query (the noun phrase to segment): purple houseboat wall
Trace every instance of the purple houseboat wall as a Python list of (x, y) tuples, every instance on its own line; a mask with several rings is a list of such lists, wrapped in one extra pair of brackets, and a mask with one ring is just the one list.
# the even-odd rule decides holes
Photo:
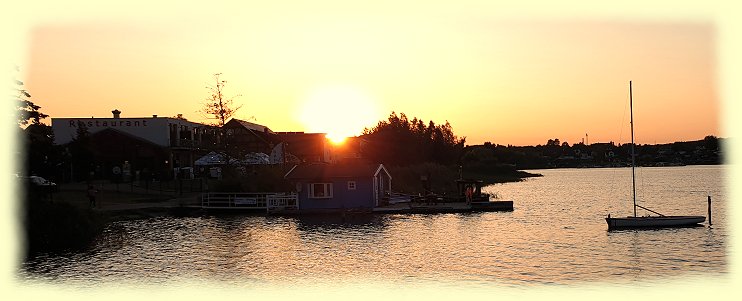
[(342, 164), (312, 163), (295, 166), (284, 176), (295, 184), (299, 200), (299, 210), (332, 209), (369, 209), (384, 204), (391, 192), (391, 177), (385, 167), (381, 164)]

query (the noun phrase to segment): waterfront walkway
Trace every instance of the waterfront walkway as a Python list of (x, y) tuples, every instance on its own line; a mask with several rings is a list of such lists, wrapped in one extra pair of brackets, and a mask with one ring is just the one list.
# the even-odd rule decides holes
[[(118, 211), (163, 208), (190, 207), (200, 207), (200, 198), (201, 192), (188, 192), (162, 191), (143, 188), (126, 184), (119, 184), (99, 182), (94, 184), (95, 189), (98, 190), (96, 197), (97, 206), (93, 210), (108, 211)], [(87, 195), (87, 183), (69, 183), (60, 185), (59, 191), (53, 193), (50, 197), (53, 202), (61, 202), (68, 203), (76, 207), (85, 208), (89, 207), (89, 201)]]

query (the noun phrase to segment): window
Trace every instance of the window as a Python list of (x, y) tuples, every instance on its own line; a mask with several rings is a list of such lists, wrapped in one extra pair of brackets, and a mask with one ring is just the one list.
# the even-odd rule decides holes
[(333, 195), (332, 190), (333, 186), (332, 183), (311, 183), (309, 186), (310, 189), (309, 194), (309, 198), (332, 198)]
[(347, 184), (347, 190), (356, 190), (356, 182), (354, 181), (348, 181)]

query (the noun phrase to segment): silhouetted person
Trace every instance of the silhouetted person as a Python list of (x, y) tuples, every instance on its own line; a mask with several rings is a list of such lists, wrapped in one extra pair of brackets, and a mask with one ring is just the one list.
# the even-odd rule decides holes
[(473, 190), (471, 186), (467, 185), (465, 193), (466, 197), (466, 200), (467, 204), (471, 203), (473, 194)]
[(97, 207), (96, 206), (96, 195), (98, 192), (94, 187), (92, 184), (90, 185), (88, 185), (87, 195), (89, 200), (89, 204), (91, 208)]

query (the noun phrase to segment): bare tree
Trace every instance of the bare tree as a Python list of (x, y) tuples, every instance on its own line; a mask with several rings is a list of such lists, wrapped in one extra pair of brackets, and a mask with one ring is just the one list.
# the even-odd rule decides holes
[(224, 96), (224, 88), (227, 82), (220, 79), (221, 73), (216, 73), (214, 76), (215, 84), (205, 87), (210, 90), (210, 95), (207, 97), (203, 113), (207, 114), (211, 118), (216, 120), (215, 124), (222, 128), (228, 119), (229, 119), (234, 115), (236, 111), (240, 109), (242, 105), (235, 107), (233, 105), (233, 99), (241, 95), (237, 95), (230, 97)]

